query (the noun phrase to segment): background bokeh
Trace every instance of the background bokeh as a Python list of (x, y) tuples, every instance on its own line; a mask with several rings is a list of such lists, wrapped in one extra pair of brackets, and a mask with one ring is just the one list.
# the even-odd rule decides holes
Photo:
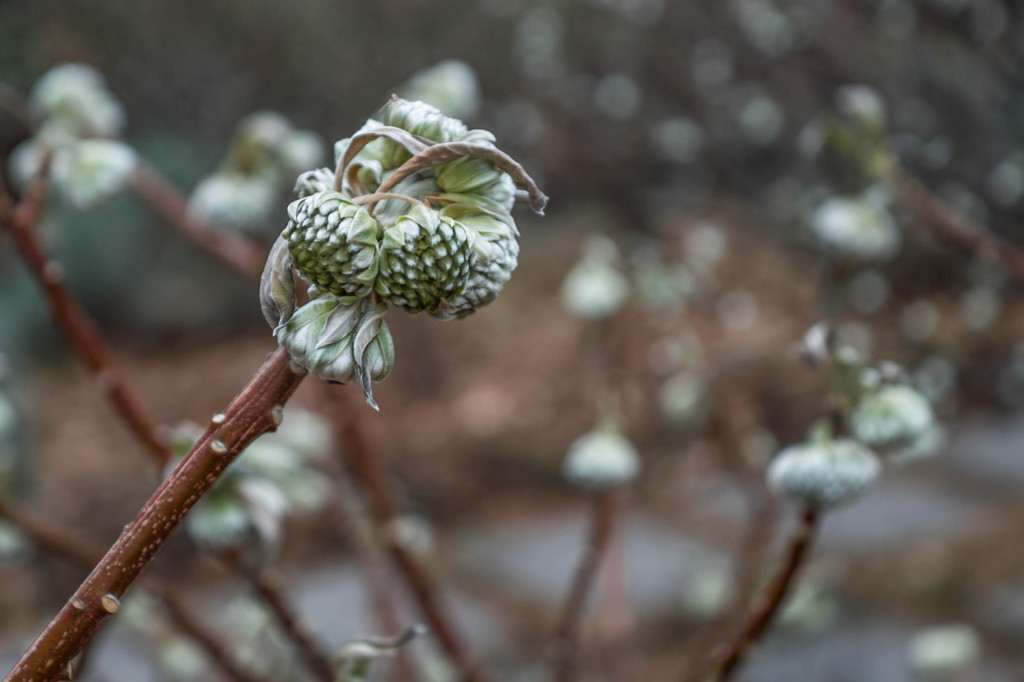
[[(490, 129), (553, 199), (544, 219), (517, 208), (523, 250), (518, 271), (496, 303), (461, 322), (389, 315), (397, 349), (395, 372), (376, 391), (383, 412), (364, 417), (402, 493), (403, 507), (432, 537), (428, 554), (475, 646), (505, 679), (537, 679), (553, 618), (583, 539), (585, 500), (560, 477), (565, 449), (598, 418), (608, 382), (615, 386), (623, 430), (640, 450), (643, 468), (626, 517), (618, 567), (599, 587), (586, 650), (591, 679), (679, 678), (721, 602), (722, 581), (751, 537), (764, 541), (766, 571), (792, 510), (764, 492), (763, 464), (778, 447), (798, 441), (825, 408), (825, 380), (792, 352), (806, 329), (830, 310), (841, 341), (870, 356), (900, 362), (934, 403), (947, 434), (937, 456), (889, 472), (864, 500), (828, 518), (798, 606), (750, 662), (745, 680), (910, 680), (907, 647), (917, 630), (947, 623), (968, 623), (982, 640), (978, 680), (1015, 680), (1024, 668), (1024, 551), (1020, 542), (1024, 476), (1024, 330), (1020, 285), (979, 256), (937, 237), (893, 196), (886, 201), (902, 235), (899, 255), (878, 263), (826, 258), (810, 230), (815, 210), (831, 196), (860, 196), (869, 184), (848, 157), (830, 153), (827, 123), (843, 112), (837, 95), (845, 85), (869, 85), (885, 107), (887, 143), (904, 167), (950, 207), (1015, 245), (1024, 243), (1024, 8), (1008, 0), (495, 0), (339, 2), (14, 0), (0, 4), (0, 81), (26, 96), (41, 75), (59, 62), (87, 62), (101, 71), (128, 114), (124, 140), (186, 194), (222, 162), (237, 122), (252, 111), (273, 110), (330, 142), (351, 134), (415, 73), (444, 59), (462, 60), (477, 73), (481, 104), (467, 124)], [(162, 423), (203, 422), (237, 392), (274, 344), (257, 307), (255, 287), (182, 239), (134, 195), (126, 193), (92, 210), (51, 202), (41, 233), (67, 271), (69, 284), (109, 339), (127, 374)], [(18, 411), (19, 497), (99, 543), (109, 544), (158, 481), (48, 318), (44, 302), (7, 242), (0, 240), (0, 344)], [(369, 630), (357, 574), (329, 513), (295, 520), (277, 560), (301, 606), (332, 646)], [(82, 578), (77, 570), (29, 551), (0, 566), (0, 664), (12, 659)], [(583, 252), (609, 249), (593, 235), (612, 239), (611, 262), (630, 284), (630, 297), (614, 317), (595, 323), (568, 312), (561, 283)], [(195, 652), (162, 652), (125, 628), (106, 632), (88, 679), (208, 678), (204, 667), (171, 664)], [(180, 533), (159, 557), (153, 571), (180, 581), (213, 618), (238, 619), (238, 585), (199, 559)], [(0, 111), (0, 155), (7, 156), (29, 133)], [(271, 224), (255, 236), (268, 244), (284, 223), (288, 196), (282, 192)], [(316, 410), (322, 394), (306, 385), (296, 402)]]

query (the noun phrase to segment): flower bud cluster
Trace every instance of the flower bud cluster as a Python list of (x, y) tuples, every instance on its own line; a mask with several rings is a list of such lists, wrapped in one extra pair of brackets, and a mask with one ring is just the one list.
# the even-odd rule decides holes
[[(462, 318), (494, 300), (517, 265), (518, 232), (510, 213), (519, 185), (525, 187), (535, 209), (541, 210), (546, 200), (520, 166), (495, 147), (492, 133), (476, 130), (424, 103), (393, 98), (382, 110), (379, 120), (369, 120), (356, 134), (335, 144), (336, 169), (311, 169), (300, 174), (295, 188), (299, 198), (288, 207), (289, 220), (269, 259), (260, 293), (264, 311), (279, 340), (297, 363), (323, 379), (345, 383), (359, 379), (369, 404), (375, 407), (370, 384), (389, 374), (395, 357), (390, 333), (381, 319), (389, 304), (412, 314), (424, 312), (441, 319)], [(311, 286), (312, 301), (296, 310), (292, 268)]]
[(9, 160), (10, 175), (24, 188), (39, 171), (45, 154), (52, 153), (52, 181), (61, 198), (80, 210), (90, 208), (122, 191), (137, 162), (135, 152), (127, 145), (115, 139), (124, 128), (125, 116), (121, 105), (107, 87), (102, 75), (92, 67), (84, 64), (72, 63), (55, 67), (41, 77), (29, 97), (29, 107), (40, 123), (35, 135), (12, 151)]

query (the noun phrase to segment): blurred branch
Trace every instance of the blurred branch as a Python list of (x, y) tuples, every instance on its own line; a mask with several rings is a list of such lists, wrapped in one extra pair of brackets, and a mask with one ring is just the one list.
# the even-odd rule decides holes
[(790, 538), (782, 564), (748, 617), (745, 623), (717, 660), (712, 675), (700, 679), (709, 679), (718, 682), (727, 682), (741, 665), (748, 654), (770, 626), (784, 601), (808, 553), (820, 520), (820, 510), (806, 506), (801, 513), (799, 521)]
[(935, 195), (919, 181), (906, 174), (894, 161), (887, 170), (886, 175), (898, 198), (917, 218), (925, 226), (947, 240), (968, 249), (999, 267), (1020, 283), (1024, 283), (1024, 252), (963, 215)]
[[(29, 514), (10, 501), (0, 497), (0, 518), (4, 518), (15, 526), (38, 547), (88, 570), (103, 559), (102, 549), (82, 539), (75, 533), (52, 522)], [(212, 662), (234, 682), (265, 682), (243, 668), (230, 653), (229, 647), (212, 632), (196, 619), (175, 594), (152, 580), (145, 580), (144, 587), (160, 600), (174, 624), (181, 632), (187, 635), (208, 655)], [(80, 661), (76, 674), (81, 674), (82, 665)]]
[[(399, 519), (398, 507), (370, 440), (354, 410), (348, 410), (349, 416), (338, 421), (338, 436), (347, 445), (346, 458), (352, 474), (368, 497), (370, 509), (379, 532), (386, 540), (386, 549), (397, 571), (404, 579), (430, 628), (436, 635), (444, 651), (456, 666), (464, 682), (488, 682), (489, 676), (470, 655), (455, 627), (454, 623), (442, 605), (437, 585), (413, 553), (394, 537), (393, 531)], [(336, 405), (343, 407), (348, 399), (346, 394), (332, 392), (332, 398)]]
[(176, 187), (169, 182), (152, 166), (140, 161), (130, 178), (130, 185), (137, 195), (145, 201), (169, 224), (191, 241), (239, 273), (256, 279), (260, 278), (267, 256), (267, 248), (238, 234), (221, 229), (198, 218), (190, 211), (187, 200)]
[(170, 534), (203, 494), (212, 486), (227, 467), (258, 436), (277, 427), (283, 416), (283, 407), (306, 375), (293, 366), (286, 351), (279, 349), (272, 354), (245, 388), (210, 425), (185, 458), (154, 493), (92, 572), (6, 678), (6, 682), (49, 681), (57, 678), (73, 658), (84, 649), (110, 611), (103, 606), (112, 598), (119, 599), (145, 568)]
[(329, 657), (321, 648), (315, 637), (308, 627), (295, 613), (285, 594), (279, 578), (266, 569), (251, 576), (250, 583), (255, 593), (271, 612), (283, 632), (294, 644), (310, 670), (323, 682), (331, 682), (334, 678), (334, 671)]
[(46, 154), (38, 175), (27, 190), (20, 205), (15, 206), (9, 196), (0, 193), (0, 227), (10, 235), (22, 259), (41, 288), (50, 308), (51, 314), (95, 376), (118, 414), (142, 443), (158, 466), (163, 467), (170, 460), (171, 452), (158, 436), (156, 425), (113, 361), (108, 349), (85, 312), (79, 305), (65, 285), (63, 269), (46, 254), (36, 234), (36, 228), (44, 206), (48, 182), (48, 172), (51, 156)]
[(555, 631), (555, 649), (552, 657), (553, 679), (557, 682), (569, 682), (575, 678), (577, 657), (582, 619), (588, 597), (602, 560), (612, 537), (616, 517), (620, 508), (621, 491), (610, 490), (595, 493), (591, 501), (590, 525), (587, 542), (570, 585), (570, 589)]
[[(325, 467), (341, 493), (333, 505), (341, 532), (352, 552), (361, 575), (369, 590), (370, 606), (376, 629), (382, 632), (398, 632), (403, 628), (397, 607), (391, 593), (392, 575), (373, 543), (370, 535), (372, 522), (359, 502), (352, 485), (343, 469), (344, 461), (343, 445), (340, 441), (335, 447), (338, 463), (343, 467)], [(395, 651), (398, 679), (408, 682), (417, 678), (416, 671), (413, 667), (408, 648), (400, 648)], [(331, 386), (324, 385), (325, 393)]]

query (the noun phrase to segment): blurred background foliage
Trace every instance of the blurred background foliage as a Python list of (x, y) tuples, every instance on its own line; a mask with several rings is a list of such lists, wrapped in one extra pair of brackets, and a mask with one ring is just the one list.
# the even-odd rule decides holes
[[(455, 557), (434, 560), (467, 581), (466, 592), (480, 598), (479, 576), (506, 575), (510, 584), (489, 597), (502, 607), (502, 637), (493, 656), (515, 670), (517, 655), (537, 644), (536, 618), (556, 599), (580, 530), (563, 516), (537, 521), (538, 509), (565, 511), (559, 462), (570, 442), (594, 424), (601, 387), (609, 376), (621, 384), (623, 420), (643, 459), (636, 547), (641, 614), (661, 587), (683, 605), (654, 619), (664, 629), (641, 645), (652, 671), (678, 670), (680, 631), (691, 644), (697, 624), (721, 607), (720, 562), (701, 560), (666, 584), (651, 566), (677, 561), (648, 518), (684, 531), (689, 559), (744, 537), (742, 491), (761, 484), (764, 461), (778, 446), (798, 441), (822, 408), (822, 381), (799, 370), (790, 351), (805, 329), (831, 310), (843, 343), (905, 365), (952, 432), (946, 462), (901, 475), (824, 542), (840, 559), (812, 568), (815, 582), (800, 599), (811, 635), (783, 646), (762, 679), (798, 679), (809, 647), (828, 679), (901, 679), (885, 666), (918, 626), (945, 621), (970, 621), (1006, 664), (991, 677), (1019, 665), (1024, 623), (1024, 555), (1019, 552), (1021, 431), (1015, 412), (1024, 404), (1024, 321), (1019, 286), (977, 256), (937, 238), (854, 161), (867, 143), (837, 144), (834, 124), (866, 102), (884, 105), (884, 141), (905, 168), (953, 208), (1016, 245), (1024, 247), (1024, 7), (1010, 0), (385, 0), (370, 2), (239, 0), (10, 0), (0, 5), (0, 82), (25, 95), (44, 72), (60, 62), (85, 62), (99, 69), (127, 112), (126, 142), (186, 193), (220, 165), (237, 122), (252, 111), (274, 110), (330, 143), (354, 131), (417, 71), (446, 59), (462, 60), (476, 71), (482, 102), (467, 124), (492, 130), (553, 199), (546, 219), (520, 214), (523, 248), (520, 269), (497, 304), (461, 323), (391, 317), (398, 351), (395, 375), (380, 387), (386, 420), (373, 426), (400, 472), (406, 506), (463, 543)], [(77, 295), (100, 324), (163, 421), (204, 420), (233, 394), (272, 343), (256, 304), (255, 288), (170, 231), (136, 197), (126, 194), (87, 212), (54, 201), (42, 230)], [(132, 449), (76, 369), (34, 286), (6, 242), (0, 240), (0, 342), (31, 428), (40, 509), (69, 519), (102, 508), (82, 529), (104, 538), (138, 508), (142, 465), (125, 465), (116, 453)], [(867, 262), (829, 254), (815, 234), (815, 213), (833, 197), (878, 199), (899, 229), (899, 256)], [(22, 623), (53, 608), (66, 590), (45, 590), (23, 574), (11, 575), (36, 588), (0, 603)], [(288, 549), (296, 563), (322, 558), (329, 532), (322, 519)], [(15, 119), (0, 114), (0, 157), (29, 136)], [(877, 675), (841, 676), (867, 651), (879, 651)], [(258, 236), (269, 244), (283, 224), (288, 196), (280, 195), (274, 221)], [(479, 528), (481, 521), (523, 523), (495, 539)], [(500, 550), (503, 542), (542, 567), (543, 575)], [(843, 102), (848, 85), (870, 86), (868, 99)], [(166, 565), (190, 565), (182, 548), (170, 546)], [(520, 588), (535, 594), (510, 606), (503, 595)], [(49, 578), (71, 589), (76, 575), (58, 570)]]

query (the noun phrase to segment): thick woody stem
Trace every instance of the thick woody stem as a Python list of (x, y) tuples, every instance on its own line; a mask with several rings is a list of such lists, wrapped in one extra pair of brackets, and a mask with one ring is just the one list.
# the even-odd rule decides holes
[(812, 544), (821, 516), (820, 510), (808, 506), (801, 513), (799, 522), (790, 539), (781, 565), (760, 599), (756, 602), (752, 611), (743, 626), (718, 658), (712, 675), (708, 678), (717, 682), (726, 682), (736, 672), (750, 652), (770, 626), (789, 592)]
[(151, 166), (140, 161), (130, 178), (130, 185), (137, 195), (145, 201), (167, 222), (187, 238), (241, 274), (258, 279), (266, 262), (267, 248), (237, 234), (221, 229), (200, 219), (190, 211), (187, 200), (178, 190)]
[[(385, 474), (359, 418), (353, 414), (340, 427), (339, 432), (347, 446), (347, 463), (352, 474), (367, 496), (372, 515), (381, 536), (385, 539), (387, 551), (397, 571), (403, 578), (431, 631), (438, 639), (444, 651), (456, 666), (464, 682), (488, 682), (489, 676), (470, 655), (450, 616), (442, 603), (439, 590), (433, 578), (416, 556), (394, 537), (394, 530), (399, 520), (399, 511)], [(342, 401), (344, 397), (338, 396), (335, 400)]]
[[(88, 570), (104, 558), (102, 549), (80, 538), (77, 534), (50, 521), (29, 514), (10, 501), (0, 497), (0, 516), (14, 525), (38, 547)], [(234, 682), (267, 682), (256, 677), (235, 660), (226, 644), (192, 614), (175, 594), (152, 580), (145, 580), (144, 587), (160, 600), (171, 619), (179, 630), (190, 637), (210, 658), (212, 662)], [(80, 659), (78, 668), (80, 673), (82, 660)]]
[(304, 373), (293, 366), (286, 351), (278, 349), (264, 364), (249, 384), (211, 424), (189, 453), (151, 497), (92, 572), (6, 678), (6, 682), (50, 682), (58, 677), (72, 658), (84, 649), (109, 612), (102, 605), (112, 597), (119, 599), (147, 565), (176, 526), (237, 456), (260, 435), (277, 427), (283, 417), (283, 407), (304, 377)]
[(99, 382), (107, 397), (121, 418), (146, 448), (148, 453), (160, 467), (164, 466), (172, 456), (169, 449), (159, 437), (155, 423), (112, 360), (109, 350), (87, 315), (65, 286), (63, 269), (46, 254), (36, 234), (36, 226), (42, 211), (46, 190), (46, 161), (43, 170), (28, 190), (19, 206), (14, 207), (7, 195), (0, 195), (0, 227), (9, 233), (22, 259), (43, 291), (53, 317)]
[(552, 657), (553, 679), (557, 682), (569, 682), (575, 678), (577, 658), (583, 617), (588, 598), (603, 558), (606, 553), (611, 540), (620, 503), (621, 491), (610, 490), (595, 493), (592, 500), (588, 536), (587, 541), (576, 568), (555, 632), (554, 649)]

